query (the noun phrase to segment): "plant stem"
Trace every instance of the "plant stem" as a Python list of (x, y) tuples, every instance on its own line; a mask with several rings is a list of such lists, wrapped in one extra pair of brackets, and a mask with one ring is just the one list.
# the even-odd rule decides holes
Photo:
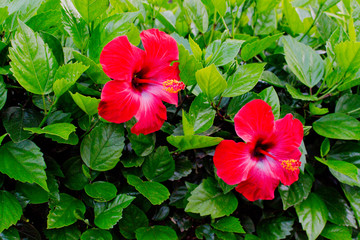
[[(49, 111), (47, 114), (45, 111), (45, 115), (43, 119), (39, 125), (39, 129), (40, 128), (44, 125), (47, 120), (49, 116), (52, 111), (53, 108), (56, 104), (58, 100), (58, 98), (56, 98), (56, 99), (52, 105), (50, 106)], [(46, 98), (43, 98), (43, 102), (45, 99)]]
[(45, 96), (46, 95), (42, 94), (42, 98), (44, 109), (44, 115), (46, 116), (47, 115), (46, 104)]

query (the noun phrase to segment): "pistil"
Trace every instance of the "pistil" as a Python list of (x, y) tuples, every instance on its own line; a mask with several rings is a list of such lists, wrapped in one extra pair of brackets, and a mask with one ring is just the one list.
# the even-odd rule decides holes
[(258, 152), (271, 158), (279, 162), (280, 162), (281, 166), (285, 169), (289, 171), (296, 171), (301, 165), (301, 161), (295, 159), (291, 159), (281, 160), (269, 153), (261, 149), (256, 149)]

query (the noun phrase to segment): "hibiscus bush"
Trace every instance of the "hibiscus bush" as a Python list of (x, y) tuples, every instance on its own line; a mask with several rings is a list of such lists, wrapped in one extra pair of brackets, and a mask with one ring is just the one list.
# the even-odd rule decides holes
[(360, 205), (360, 0), (69, 0), (1, 0), (0, 5), (0, 109), (1, 113), (0, 140), (0, 239), (105, 239), (171, 240), (176, 239), (343, 239), (359, 239)]

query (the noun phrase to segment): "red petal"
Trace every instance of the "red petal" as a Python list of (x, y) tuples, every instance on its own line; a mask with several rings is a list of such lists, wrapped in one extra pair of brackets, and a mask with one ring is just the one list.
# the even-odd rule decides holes
[(144, 51), (136, 47), (129, 42), (127, 36), (121, 36), (114, 39), (107, 44), (103, 49), (100, 56), (100, 62), (102, 66), (105, 73), (111, 78), (117, 80), (124, 80), (131, 81), (134, 74), (140, 71), (143, 63), (143, 59), (145, 55)]
[[(285, 185), (290, 185), (296, 181), (298, 180), (298, 175), (299, 177), (300, 170), (298, 169), (295, 171), (291, 171), (284, 169), (283, 168), (283, 172), (281, 176), (280, 177), (280, 181)], [(299, 149), (296, 149), (292, 152), (288, 153), (288, 159), (294, 159), (299, 160), (301, 156), (301, 153)]]
[(99, 115), (108, 121), (116, 123), (121, 123), (125, 122), (129, 120), (137, 113), (140, 106), (140, 98), (139, 94), (136, 90), (132, 89), (131, 84), (127, 82), (114, 80), (106, 83), (102, 91), (101, 97), (101, 101), (98, 107)]
[(150, 84), (144, 89), (159, 98), (163, 101), (173, 104), (177, 106), (178, 102), (178, 93), (170, 93), (164, 90), (164, 88), (162, 85)]
[(274, 198), (274, 192), (279, 183), (279, 178), (282, 173), (282, 168), (279, 163), (275, 160), (268, 158), (262, 159), (264, 160), (259, 160), (255, 166), (251, 170), (248, 175), (248, 179), (240, 183), (236, 188), (236, 190), (245, 196), (249, 201), (253, 201), (261, 199), (264, 200), (270, 200)]
[(236, 143), (230, 140), (223, 140), (216, 148), (215, 153), (213, 158), (215, 166), (217, 170), (217, 175), (228, 184), (231, 185), (239, 183), (247, 179), (249, 171), (255, 166), (256, 160), (251, 159), (250, 149), (250, 145), (243, 143)]
[(161, 100), (147, 91), (143, 91), (141, 94), (140, 106), (138, 111), (135, 116), (138, 122), (132, 127), (131, 132), (138, 135), (141, 133), (145, 135), (159, 130), (167, 118), (167, 113), (166, 108), (163, 104)]
[(155, 80), (160, 79), (163, 81), (170, 79), (174, 79), (179, 80), (179, 74), (178, 63), (171, 66), (170, 65), (173, 61), (177, 61), (179, 57), (177, 43), (174, 38), (167, 34), (156, 29), (150, 29), (142, 32), (140, 35), (146, 54), (144, 61), (142, 72), (142, 77), (148, 79), (153, 79)]
[(275, 146), (270, 149), (271, 153), (281, 160), (288, 159), (296, 159), (294, 158), (290, 158), (289, 155), (291, 153), (296, 149), (298, 149), (301, 144), (303, 137), (303, 126), (301, 122), (297, 119), (293, 118), (293, 114), (288, 114), (283, 118), (275, 121), (275, 129), (272, 137), (270, 137), (274, 139)]
[(235, 129), (238, 136), (242, 138), (246, 142), (254, 142), (258, 139), (268, 139), (273, 132), (274, 128), (274, 116), (271, 110), (271, 106), (266, 103), (265, 101), (257, 99), (250, 102), (243, 106), (235, 116), (234, 120), (235, 124)]

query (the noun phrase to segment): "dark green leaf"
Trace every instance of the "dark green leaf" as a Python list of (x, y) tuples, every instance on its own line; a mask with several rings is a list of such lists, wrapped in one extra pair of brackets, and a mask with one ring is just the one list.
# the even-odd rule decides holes
[(170, 194), (167, 188), (163, 185), (159, 183), (155, 182), (146, 181), (146, 182), (142, 181), (139, 177), (132, 175), (128, 175), (127, 178), (128, 183), (133, 186), (154, 205), (159, 205), (164, 201), (169, 198)]
[(353, 117), (358, 118), (360, 117), (360, 95), (353, 95), (347, 94), (343, 96), (337, 101), (335, 109), (335, 112), (340, 113), (346, 113)]
[(162, 226), (154, 225), (156, 226), (147, 227), (143, 227), (136, 230), (136, 238), (139, 240), (177, 240), (178, 238), (175, 231), (171, 228), (166, 226)]
[(57, 229), (45, 230), (45, 234), (48, 239), (55, 240), (65, 240), (63, 239), (70, 240), (79, 240), (81, 235), (81, 233), (74, 224), (70, 226)]
[(87, 194), (88, 195), (93, 198), (98, 202), (104, 202), (109, 201), (115, 197), (117, 192), (117, 190), (114, 184), (108, 182), (98, 181), (99, 182), (94, 182), (90, 184), (86, 185), (84, 189)]
[(295, 206), (296, 212), (304, 230), (305, 230), (309, 239), (312, 240), (316, 239), (318, 237), (325, 226), (327, 219), (328, 211), (324, 202), (315, 194), (311, 193), (306, 200)]
[(174, 174), (175, 166), (175, 162), (172, 157), (167, 147), (163, 146), (162, 147), (158, 147), (156, 151), (150, 155), (146, 157), (146, 159), (143, 165), (142, 166), (142, 170), (145, 176), (149, 181), (162, 182), (167, 180)]
[(262, 80), (274, 86), (279, 87), (285, 87), (286, 83), (278, 78), (275, 74), (269, 71), (265, 71), (262, 73), (261, 80)]
[(135, 237), (135, 233), (136, 229), (143, 227), (147, 227), (149, 225), (149, 221), (145, 213), (140, 209), (134, 205), (133, 204), (123, 210), (123, 217), (120, 219), (119, 224), (119, 228), (121, 233), (125, 236), (129, 236), (128, 238), (134, 239)]
[(64, 63), (64, 53), (63, 48), (59, 40), (54, 36), (46, 32), (40, 32), (41, 37), (46, 44), (48, 45), (56, 59), (58, 63), (58, 65), (63, 65)]
[(205, 240), (214, 240), (215, 238), (215, 232), (211, 227), (209, 224), (205, 224), (196, 228), (195, 233), (196, 237), (199, 239), (204, 239), (205, 237)]
[(80, 158), (78, 157), (72, 157), (65, 162), (63, 168), (64, 168), (65, 178), (64, 183), (66, 187), (72, 190), (82, 190), (88, 182), (88, 179), (84, 174), (82, 170), (82, 162)]
[(148, 135), (141, 134), (137, 135), (130, 132), (132, 127), (135, 123), (134, 118), (133, 119), (127, 122), (126, 125), (129, 141), (130, 139), (131, 146), (135, 153), (139, 156), (146, 156), (153, 152), (154, 148), (155, 148), (156, 136), (153, 132), (153, 134), (146, 134)]
[(25, 197), (29, 199), (31, 204), (39, 204), (48, 202), (49, 198), (48, 192), (47, 192), (42, 188), (36, 184), (24, 183), (17, 183), (16, 188), (17, 191), (22, 193)]
[(227, 217), (225, 217), (210, 225), (216, 229), (225, 232), (241, 233), (245, 233), (244, 229), (243, 228), (240, 223), (239, 219), (231, 216)]
[(116, 124), (112, 124), (100, 123), (86, 136), (84, 138), (81, 144), (80, 149), (81, 157), (85, 164), (90, 168), (94, 170), (101, 171), (106, 171), (112, 169), (119, 162), (122, 151), (125, 145), (124, 142), (124, 132), (123, 125)]
[(346, 197), (350, 204), (355, 214), (358, 224), (360, 224), (360, 187), (345, 185), (347, 184), (342, 184), (342, 188), (344, 192)]
[(83, 240), (100, 240), (98, 239), (105, 240), (112, 240), (112, 236), (110, 232), (105, 230), (99, 229), (92, 228), (94, 229), (89, 229), (87, 230), (82, 234), (80, 239)]
[(213, 218), (216, 218), (231, 214), (237, 209), (238, 202), (235, 196), (231, 193), (223, 194), (222, 190), (216, 187), (217, 185), (216, 181), (211, 178), (207, 178), (196, 188), (191, 193), (191, 195), (188, 199), (189, 202), (184, 210), (187, 212), (199, 213), (202, 216), (209, 215)]
[(0, 239), (5, 240), (19, 240), (20, 238), (19, 233), (15, 227), (10, 227), (12, 228), (8, 228), (8, 229), (1, 232), (0, 233)]
[(171, 136), (167, 137), (167, 141), (171, 144), (176, 147), (181, 151), (192, 149), (202, 148), (214, 146), (221, 142), (223, 139), (219, 137), (200, 136), (198, 135), (189, 135), (187, 136)]
[(178, 180), (189, 175), (192, 171), (192, 162), (186, 157), (179, 157), (181, 158), (177, 158), (175, 162), (175, 170), (174, 175), (168, 180), (175, 181), (173, 180)]
[(273, 218), (264, 220), (259, 223), (257, 231), (261, 239), (268, 240), (274, 239), (275, 240), (280, 239), (284, 239), (291, 234), (291, 232), (293, 229), (294, 220), (284, 217), (276, 217), (278, 218)]
[(0, 78), (0, 110), (2, 109), (6, 102), (7, 98), (7, 93), (6, 84), (4, 82), (3, 78)]
[(47, 176), (46, 178), (45, 170), (46, 166), (43, 157), (43, 155), (39, 148), (32, 141), (26, 140), (18, 143), (9, 142), (0, 147), (0, 156), (2, 156), (2, 161), (0, 161), (0, 171), (10, 177), (23, 182), (35, 183), (39, 185), (48, 192), (49, 190), (46, 182)]
[(0, 213), (1, 217), (0, 226), (0, 233), (4, 230), (9, 228), (12, 225), (16, 224), (18, 220), (20, 220), (22, 214), (22, 210), (21, 206), (16, 198), (10, 193), (6, 191), (2, 190), (0, 192)]
[(205, 95), (201, 93), (193, 100), (193, 101), (190, 107), (189, 114), (191, 125), (193, 126), (193, 130), (195, 134), (204, 132), (210, 128), (213, 124), (213, 123), (215, 116), (215, 111), (207, 100)]
[(352, 239), (351, 234), (351, 232), (349, 228), (343, 226), (339, 226), (329, 223), (325, 226), (325, 227), (321, 233), (321, 236), (331, 240), (336, 240), (340, 239), (345, 240), (350, 240)]

